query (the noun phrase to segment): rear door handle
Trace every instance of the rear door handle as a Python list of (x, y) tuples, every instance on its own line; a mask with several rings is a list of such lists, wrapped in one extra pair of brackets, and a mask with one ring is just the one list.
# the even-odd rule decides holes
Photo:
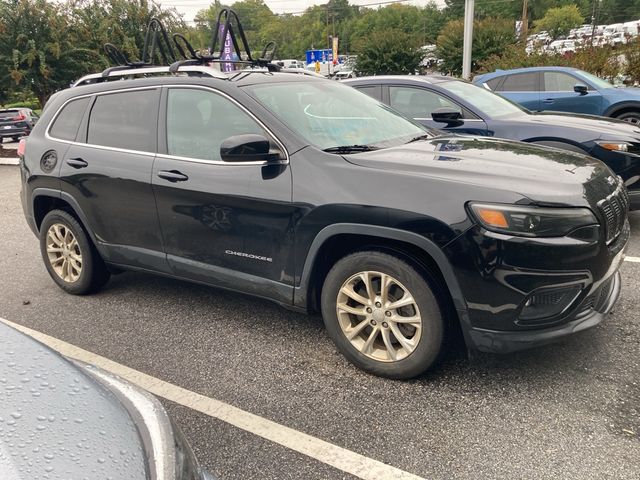
[(167, 171), (163, 170), (158, 172), (157, 177), (173, 182), (186, 181), (190, 177), (176, 170)]
[(88, 166), (87, 162), (81, 158), (68, 158), (66, 162), (68, 165), (76, 169), (84, 168)]

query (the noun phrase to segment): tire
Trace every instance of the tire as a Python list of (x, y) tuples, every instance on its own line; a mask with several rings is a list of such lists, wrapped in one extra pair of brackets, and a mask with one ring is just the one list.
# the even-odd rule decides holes
[[(326, 329), (338, 349), (351, 363), (372, 374), (395, 379), (408, 379), (423, 373), (435, 363), (442, 349), (444, 334), (444, 318), (434, 292), (437, 283), (427, 275), (421, 275), (411, 266), (399, 258), (376, 251), (364, 251), (349, 255), (338, 261), (332, 268), (325, 279), (321, 295), (321, 310)], [(381, 287), (383, 274), (386, 278), (388, 300), (385, 304)], [(369, 279), (373, 295), (369, 295), (365, 283), (365, 278)], [(400, 300), (408, 305), (384, 308)], [(408, 318), (413, 318), (413, 322), (407, 323)]]
[(45, 216), (40, 227), (39, 237), (41, 254), (47, 270), (54, 281), (59, 287), (68, 293), (76, 295), (84, 295), (97, 291), (106, 284), (110, 275), (102, 259), (81, 225), (73, 216), (63, 210), (53, 210)]
[(640, 125), (640, 111), (627, 111), (615, 116), (619, 120), (621, 120), (630, 123), (634, 125)]

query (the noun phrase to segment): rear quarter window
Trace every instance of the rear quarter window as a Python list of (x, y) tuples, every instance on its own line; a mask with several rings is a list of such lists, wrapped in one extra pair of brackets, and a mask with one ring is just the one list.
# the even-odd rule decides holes
[(49, 132), (50, 136), (54, 138), (70, 141), (75, 141), (78, 131), (81, 122), (85, 111), (90, 100), (89, 96), (71, 101), (65, 105), (54, 120)]
[(151, 90), (140, 90), (100, 95), (96, 99), (90, 114), (87, 138), (87, 143), (95, 145), (147, 152), (155, 152), (156, 148), (158, 104), (159, 93), (157, 89)]

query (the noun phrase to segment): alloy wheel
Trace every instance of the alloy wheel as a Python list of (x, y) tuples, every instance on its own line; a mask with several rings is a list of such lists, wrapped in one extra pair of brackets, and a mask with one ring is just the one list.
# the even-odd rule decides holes
[(374, 271), (363, 271), (352, 276), (343, 284), (338, 293), (336, 306), (338, 319), (342, 332), (355, 348), (364, 355), (377, 361), (392, 362), (404, 359), (414, 351), (419, 343), (422, 329), (422, 320), (417, 303), (410, 291), (395, 278), (387, 274)]
[(46, 245), (46, 251), (51, 266), (55, 273), (64, 281), (68, 283), (74, 283), (79, 279), (82, 271), (82, 253), (76, 238), (71, 230), (63, 224), (59, 223), (55, 223), (47, 230)]

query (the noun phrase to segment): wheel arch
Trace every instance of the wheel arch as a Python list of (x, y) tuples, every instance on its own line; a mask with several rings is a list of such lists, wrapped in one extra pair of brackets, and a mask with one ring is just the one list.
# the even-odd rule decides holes
[(47, 213), (53, 210), (58, 209), (65, 211), (75, 217), (80, 223), (89, 236), (94, 245), (99, 245), (94, 234), (88, 226), (87, 218), (77, 201), (70, 195), (58, 190), (43, 188), (36, 188), (32, 194), (32, 202), (34, 221), (36, 227), (39, 232), (43, 220)]
[(624, 112), (629, 111), (640, 111), (640, 101), (622, 101), (609, 106), (603, 113), (604, 116), (611, 117), (615, 117)]
[(351, 253), (368, 249), (380, 250), (400, 256), (421, 269), (426, 270), (440, 280), (451, 305), (457, 311), (466, 311), (466, 303), (453, 269), (442, 249), (429, 239), (415, 233), (382, 226), (343, 223), (327, 226), (316, 235), (307, 253), (299, 282), (294, 291), (294, 303), (297, 307), (312, 311), (317, 308), (320, 293), (325, 276), (336, 261)]

